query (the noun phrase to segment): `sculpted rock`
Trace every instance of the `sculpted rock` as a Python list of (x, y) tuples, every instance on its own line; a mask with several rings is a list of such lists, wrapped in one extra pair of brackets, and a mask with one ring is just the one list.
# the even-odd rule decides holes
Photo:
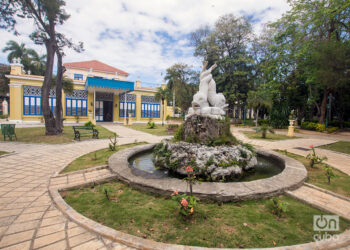
[(234, 146), (227, 146), (209, 147), (204, 145), (187, 143), (187, 142), (170, 143), (169, 141), (164, 140), (162, 143), (158, 144), (154, 150), (154, 159), (156, 167), (167, 169), (181, 175), (186, 175), (186, 173), (182, 167), (190, 165), (194, 166), (195, 173), (200, 177), (213, 181), (218, 180), (227, 180), (239, 178), (244, 174), (244, 172), (252, 168), (258, 163), (254, 153), (242, 145)]

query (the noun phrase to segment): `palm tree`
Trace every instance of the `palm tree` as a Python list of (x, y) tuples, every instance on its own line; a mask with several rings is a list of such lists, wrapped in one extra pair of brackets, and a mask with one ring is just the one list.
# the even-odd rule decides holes
[(33, 49), (28, 49), (26, 54), (29, 57), (32, 70), (33, 73), (39, 75), (43, 75), (45, 71), (46, 61), (46, 55), (39, 56), (39, 54)]
[(24, 58), (27, 54), (27, 50), (24, 43), (19, 44), (15, 41), (11, 40), (6, 43), (6, 47), (1, 51), (6, 52), (10, 52), (8, 55), (7, 59), (11, 64), (13, 61), (13, 59), (18, 58)]
[(267, 108), (271, 108), (272, 104), (272, 98), (271, 98), (266, 90), (260, 90), (252, 91), (252, 90), (248, 92), (247, 101), (249, 107), (255, 109), (256, 113), (256, 118), (255, 125), (258, 126), (258, 123), (259, 111), (262, 106), (264, 106)]
[(171, 91), (167, 88), (164, 88), (160, 87), (162, 88), (158, 88), (158, 90), (156, 94), (155, 93), (155, 98), (157, 101), (161, 100), (162, 102), (163, 111), (162, 122), (162, 126), (164, 126), (164, 121), (165, 111), (164, 102), (165, 100), (169, 100), (171, 95)]
[(262, 138), (264, 138), (265, 140), (267, 132), (269, 132), (273, 134), (274, 134), (274, 131), (272, 127), (266, 125), (262, 125), (262, 126), (254, 128), (254, 129), (257, 133), (261, 133), (259, 132), (263, 133), (261, 134)]

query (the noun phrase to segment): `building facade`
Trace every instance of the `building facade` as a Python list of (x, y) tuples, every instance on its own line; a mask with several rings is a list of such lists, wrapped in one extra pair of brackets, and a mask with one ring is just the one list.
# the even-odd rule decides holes
[[(69, 93), (62, 92), (62, 101), (64, 122), (85, 122), (89, 121), (96, 122), (117, 122), (124, 123), (128, 120), (143, 123), (148, 122), (150, 118), (155, 122), (159, 122), (168, 115), (172, 116), (171, 109), (167, 109), (167, 102), (164, 103), (164, 110), (162, 103), (154, 98), (158, 88), (149, 88), (142, 86), (140, 81), (133, 82), (127, 81), (128, 73), (98, 61), (94, 60), (92, 61), (65, 63), (64, 65), (66, 69), (65, 76), (73, 80), (73, 91)], [(10, 74), (6, 76), (10, 79), (9, 89), (10, 95), (10, 110), (9, 119), (13, 122), (43, 122), (43, 118), (41, 106), (41, 89), (44, 78), (43, 76), (29, 75), (24, 73), (22, 65), (18, 63), (11, 64), (11, 70)], [(55, 89), (51, 89), (50, 93), (49, 102), (53, 115), (56, 111), (56, 96)]]

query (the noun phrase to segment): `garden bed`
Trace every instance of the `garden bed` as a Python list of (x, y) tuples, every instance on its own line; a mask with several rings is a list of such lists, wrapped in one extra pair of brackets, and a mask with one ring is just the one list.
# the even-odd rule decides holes
[(148, 125), (146, 124), (132, 124), (134, 125), (130, 125), (126, 126), (126, 127), (140, 131), (154, 135), (159, 136), (168, 136), (169, 134), (167, 130), (167, 126), (166, 125), (162, 126), (161, 124), (156, 124), (154, 128), (148, 128)]
[(321, 146), (319, 148), (330, 150), (337, 152), (348, 154), (350, 154), (350, 141), (338, 141), (338, 142)]
[(307, 169), (308, 175), (306, 182), (322, 188), (339, 194), (345, 196), (350, 197), (350, 176), (334, 168), (333, 169), (334, 174), (338, 177), (332, 179), (331, 184), (329, 184), (326, 176), (324, 168), (326, 165), (321, 163), (319, 164), (315, 164), (312, 169), (309, 165), (309, 160), (302, 156), (298, 155), (292, 153), (279, 150), (275, 151), (286, 154), (287, 156), (295, 159), (301, 162), (305, 167)]
[[(287, 210), (280, 218), (273, 213), (272, 201), (268, 199), (253, 201), (221, 203), (216, 203), (208, 201), (200, 201), (194, 217), (185, 220), (179, 213), (178, 204), (170, 199), (136, 190), (118, 181), (106, 184), (65, 191), (61, 193), (67, 203), (80, 213), (93, 220), (120, 231), (147, 239), (168, 243), (207, 247), (228, 247), (233, 248), (242, 247), (246, 248), (253, 247), (272, 247), (299, 244), (313, 241), (313, 215), (320, 215), (325, 213), (286, 196), (279, 197), (280, 201), (284, 203)], [(350, 222), (340, 218), (340, 233), (350, 226)], [(110, 200), (107, 200), (104, 190), (106, 186), (110, 191)]]
[(255, 139), (271, 141), (281, 140), (296, 139), (300, 137), (289, 137), (285, 135), (279, 134), (277, 134), (267, 133), (266, 138), (262, 138), (261, 133), (259, 133), (248, 131), (239, 131), (246, 135), (249, 139)]

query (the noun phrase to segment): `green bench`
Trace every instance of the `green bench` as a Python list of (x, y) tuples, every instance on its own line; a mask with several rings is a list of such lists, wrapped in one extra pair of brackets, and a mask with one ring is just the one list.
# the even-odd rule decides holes
[(92, 138), (98, 139), (98, 134), (99, 134), (98, 130), (91, 126), (73, 126), (74, 134), (74, 140), (78, 140), (80, 141), (81, 136), (90, 135), (92, 135)]
[(15, 132), (15, 124), (1, 124), (1, 131), (4, 138), (4, 141), (6, 141), (6, 137), (7, 137), (12, 141), (13, 136), (17, 141), (17, 138)]

